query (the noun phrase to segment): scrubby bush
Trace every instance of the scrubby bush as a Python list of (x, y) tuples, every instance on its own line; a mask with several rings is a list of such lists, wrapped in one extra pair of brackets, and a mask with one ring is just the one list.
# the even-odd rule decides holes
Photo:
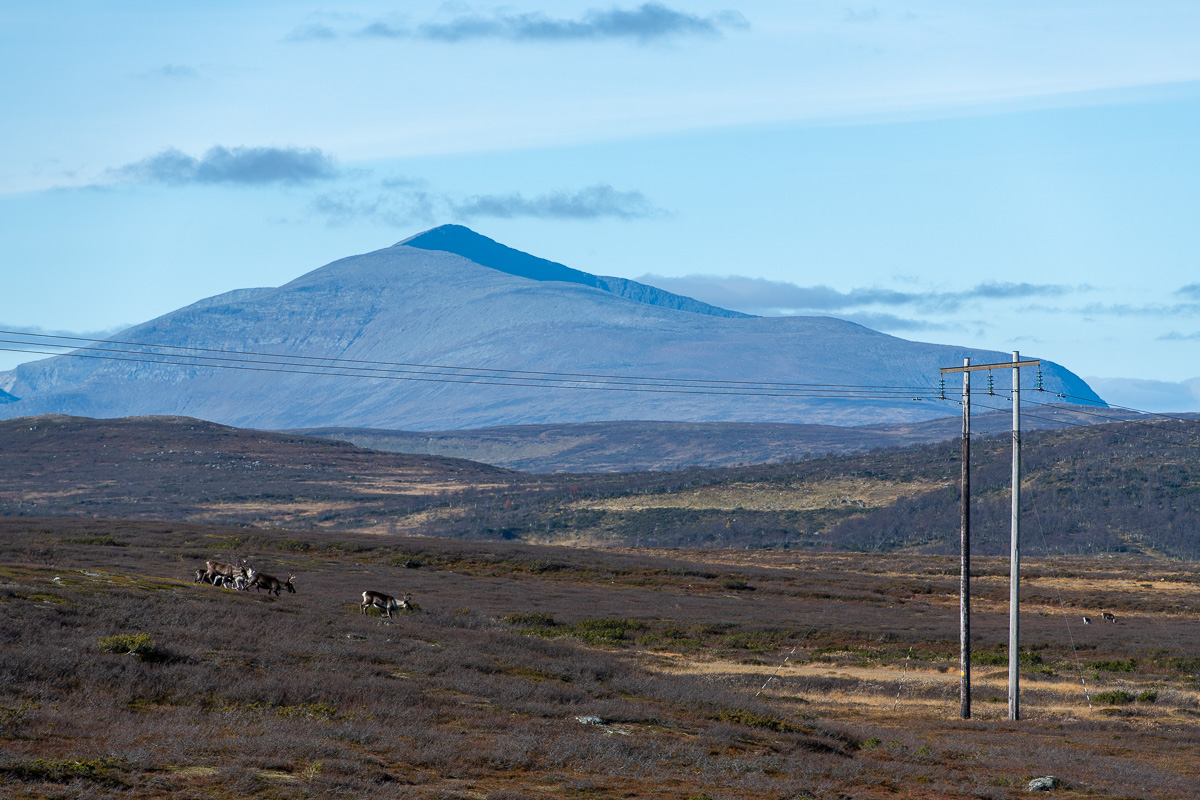
[(101, 637), (98, 641), (98, 645), (101, 651), (107, 653), (134, 655), (144, 660), (149, 660), (159, 652), (155, 643), (148, 634), (142, 633), (134, 634), (118, 634), (107, 637)]

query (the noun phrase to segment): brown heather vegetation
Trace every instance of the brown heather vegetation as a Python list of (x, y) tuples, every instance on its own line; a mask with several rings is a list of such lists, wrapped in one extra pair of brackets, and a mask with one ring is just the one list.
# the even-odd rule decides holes
[[(1194, 798), (1200, 777), (1199, 582), (1193, 564), (1136, 557), (1030, 559), (1025, 566), (1022, 671), (1023, 721), (1005, 720), (1006, 563), (977, 559), (973, 720), (958, 720), (956, 560), (936, 555), (816, 553), (776, 550), (596, 550), (372, 534), (137, 521), (0, 518), (0, 791), (7, 798), (711, 798), (1017, 798), (1034, 776), (1053, 774), (1065, 783), (1056, 798)], [(242, 593), (192, 582), (194, 566), (233, 556), (276, 575), (296, 574), (297, 594)], [(367, 588), (413, 596), (418, 608), (392, 621), (358, 613), (359, 594)], [(1102, 609), (1116, 613), (1117, 623), (1100, 623)]]

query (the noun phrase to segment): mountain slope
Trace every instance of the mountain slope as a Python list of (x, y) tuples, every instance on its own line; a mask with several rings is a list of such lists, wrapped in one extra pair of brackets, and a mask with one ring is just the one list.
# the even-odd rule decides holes
[[(20, 400), (0, 405), (0, 418), (52, 413), (105, 417), (157, 414), (191, 416), (225, 424), (260, 428), (349, 427), (440, 430), (502, 425), (614, 420), (735, 421), (853, 424), (925, 419), (953, 413), (953, 403), (915, 402), (908, 398), (857, 400), (831, 398), (751, 397), (706, 392), (670, 393), (657, 386), (638, 393), (613, 384), (604, 391), (546, 387), (543, 373), (834, 385), (937, 386), (939, 367), (960, 364), (965, 356), (977, 363), (1008, 361), (1009, 354), (903, 341), (845, 321), (821, 317), (768, 318), (721, 316), (675, 307), (678, 297), (646, 291), (640, 300), (573, 280), (547, 280), (545, 275), (572, 276), (550, 270), (533, 279), (481, 264), (457, 253), (403, 244), (333, 262), (280, 287), (240, 290), (209, 298), (123, 332), (114, 339), (190, 351), (151, 349), (119, 361), (57, 357), (18, 366), (0, 387)], [(1059, 366), (1044, 361), (1044, 387), (1051, 392), (1101, 401), (1081, 379)], [(323, 359), (352, 359), (373, 371), (371, 378), (311, 374)], [(512, 386), (499, 379), (463, 381), (462, 370), (520, 370), (529, 374)], [(241, 362), (216, 369), (211, 351), (242, 353)], [(463, 229), (438, 238), (438, 243), (480, 244)], [(161, 363), (164, 353), (190, 353), (185, 365)], [(288, 365), (267, 365), (261, 353), (289, 356)], [(536, 268), (541, 260), (529, 258), (509, 268)], [(997, 387), (1004, 388), (1007, 370), (997, 373)], [(501, 250), (474, 255), (492, 261)], [(432, 370), (411, 365), (446, 365)]]

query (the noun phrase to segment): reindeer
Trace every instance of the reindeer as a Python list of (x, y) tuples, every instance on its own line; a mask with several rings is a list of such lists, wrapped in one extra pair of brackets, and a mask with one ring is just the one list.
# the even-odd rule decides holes
[(1110, 622), (1115, 623), (1116, 619), (1115, 615), (1107, 611), (1102, 613), (1102, 617), (1105, 622)]
[(292, 583), (295, 578), (294, 574), (290, 575), (286, 582), (281, 582), (276, 578), (265, 573), (255, 571), (247, 586), (254, 586), (258, 592), (264, 589), (278, 596), (285, 587), (289, 593), (297, 593)]
[(411, 593), (406, 592), (402, 598), (398, 600), (394, 597), (376, 591), (364, 591), (362, 595), (363, 599), (360, 605), (360, 613), (365, 614), (368, 607), (376, 607), (382, 610), (386, 617), (391, 618), (391, 610), (407, 610), (411, 608)]
[(212, 560), (206, 560), (207, 576), (208, 582), (219, 585), (215, 579), (219, 576), (223, 579), (222, 584), (226, 581), (232, 582), (236, 574), (246, 575), (246, 559), (242, 558), (239, 564), (217, 562)]
[(211, 582), (206, 569), (199, 567), (195, 569), (195, 574), (194, 583)]

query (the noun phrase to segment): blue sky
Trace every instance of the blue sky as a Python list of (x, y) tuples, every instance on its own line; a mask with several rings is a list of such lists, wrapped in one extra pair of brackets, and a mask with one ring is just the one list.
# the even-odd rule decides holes
[[(66, 2), (50, 4), (14, 1), (0, 11), (0, 224), (5, 292), (0, 293), (0, 328), (80, 334), (113, 331), (231, 288), (278, 285), (342, 256), (378, 249), (436, 224), (459, 222), (508, 245), (594, 273), (638, 279), (723, 306), (761, 314), (822, 314), (847, 318), (907, 339), (1011, 350), (1060, 362), (1085, 377), (1111, 402), (1156, 411), (1200, 410), (1200, 227), (1194, 220), (1200, 173), (1200, 5), (1164, 0), (864, 4), (824, 2), (388, 4)], [(0, 353), (0, 370), (22, 358)]]

